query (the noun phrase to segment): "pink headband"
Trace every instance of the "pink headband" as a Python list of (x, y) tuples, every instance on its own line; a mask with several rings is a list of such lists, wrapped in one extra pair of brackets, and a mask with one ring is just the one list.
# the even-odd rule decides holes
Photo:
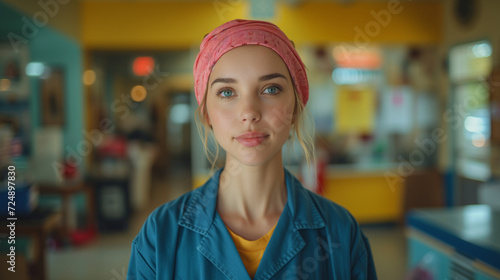
[(267, 47), (276, 52), (282, 59), (286, 65), (300, 97), (304, 105), (308, 102), (309, 89), (305, 67), (301, 60), (292, 43), (284, 33), (275, 25), (264, 21), (246, 20), (236, 19), (223, 24), (207, 34), (201, 44), (199, 53), (194, 64), (195, 94), (198, 104), (202, 102), (206, 89), (209, 77), (213, 67), (221, 56), (225, 53), (237, 47), (245, 45), (259, 45)]

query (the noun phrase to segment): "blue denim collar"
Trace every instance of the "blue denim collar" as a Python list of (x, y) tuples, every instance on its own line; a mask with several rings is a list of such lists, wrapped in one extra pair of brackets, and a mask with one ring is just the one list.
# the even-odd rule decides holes
[[(178, 224), (201, 234), (205, 235), (213, 223), (216, 216), (217, 193), (218, 193), (220, 175), (223, 169), (221, 168), (202, 186), (193, 191), (193, 195), (187, 205)], [(287, 202), (283, 211), (289, 211), (296, 229), (309, 229), (320, 228), (325, 226), (324, 220), (313, 201), (311, 200), (311, 196), (298, 180), (285, 168), (285, 179), (287, 191)]]

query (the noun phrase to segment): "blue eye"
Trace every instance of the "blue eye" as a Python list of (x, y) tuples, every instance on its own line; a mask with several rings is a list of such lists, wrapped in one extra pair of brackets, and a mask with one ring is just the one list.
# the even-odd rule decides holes
[(218, 95), (222, 98), (228, 98), (234, 95), (234, 92), (232, 90), (228, 89), (224, 89), (220, 91), (219, 91)]
[(278, 94), (281, 89), (277, 86), (271, 86), (267, 88), (264, 91), (264, 93), (272, 95)]

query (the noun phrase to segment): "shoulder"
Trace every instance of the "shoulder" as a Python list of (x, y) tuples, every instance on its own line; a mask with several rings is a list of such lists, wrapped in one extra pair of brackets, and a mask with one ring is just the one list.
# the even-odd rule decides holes
[(183, 234), (181, 227), (179, 227), (179, 222), (189, 207), (190, 203), (200, 190), (196, 189), (158, 207), (150, 213), (137, 236), (133, 239), (129, 269), (129, 273), (138, 275), (142, 275), (141, 279), (153, 279), (157, 270), (157, 263), (162, 263), (166, 260), (170, 260), (174, 259), (177, 252), (177, 241), (179, 236)]
[(165, 203), (158, 207), (150, 213), (148, 217), (145, 222), (142, 230), (153, 229), (157, 231), (165, 227), (172, 228), (170, 225), (178, 223), (182, 216), (185, 212), (193, 198), (200, 192), (200, 188), (190, 191), (171, 201)]
[(149, 216), (144, 224), (140, 234), (148, 236), (155, 234), (159, 236), (174, 236), (179, 232), (180, 228), (185, 228), (196, 232), (203, 233), (210, 225), (214, 216), (218, 190), (218, 172), (201, 186), (183, 195), (178, 198), (164, 204), (154, 210)]
[[(350, 244), (348, 248), (351, 258), (351, 262), (356, 266), (365, 267), (370, 266), (371, 270), (373, 266), (373, 262), (369, 243), (362, 230), (359, 224), (348, 210), (334, 202), (324, 197), (312, 192), (304, 188), (302, 192), (316, 208), (324, 220), (327, 234), (331, 240), (332, 244)], [(362, 271), (367, 270), (363, 267)]]
[(196, 192), (196, 189), (181, 196), (158, 207), (149, 214), (142, 226), (140, 231), (137, 235), (134, 240), (135, 245), (140, 249), (143, 248), (148, 248), (152, 249), (156, 246), (158, 242), (162, 242), (159, 236), (175, 236), (178, 229), (177, 225), (191, 199)]

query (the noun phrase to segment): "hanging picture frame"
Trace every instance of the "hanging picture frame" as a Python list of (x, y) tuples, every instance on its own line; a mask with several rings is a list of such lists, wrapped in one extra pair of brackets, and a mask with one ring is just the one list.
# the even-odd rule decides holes
[(18, 99), (28, 99), (29, 83), (25, 70), (28, 60), (28, 47), (20, 47), (17, 52), (13, 49), (11, 45), (3, 43), (5, 44), (0, 44), (0, 96)]
[(65, 113), (64, 108), (64, 73), (62, 69), (58, 68), (50, 68), (47, 73), (41, 80), (41, 84), (40, 88), (41, 92), (42, 118), (42, 125), (47, 126), (51, 125), (64, 126), (64, 117)]

